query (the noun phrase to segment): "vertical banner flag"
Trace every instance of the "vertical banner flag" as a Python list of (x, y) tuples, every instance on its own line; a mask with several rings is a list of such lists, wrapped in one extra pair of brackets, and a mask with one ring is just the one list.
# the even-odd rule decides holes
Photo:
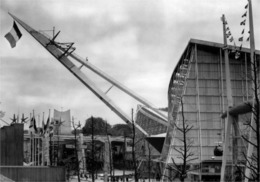
[(30, 121), (30, 124), (29, 129), (30, 133), (33, 133), (33, 127), (34, 123), (33, 118), (35, 117), (32, 117)]
[(15, 20), (13, 26), (13, 27), (10, 32), (8, 32), (5, 36), (5, 37), (9, 42), (12, 48), (14, 48), (16, 46), (16, 42), (22, 37), (22, 35), (19, 29), (18, 28), (18, 27), (15, 22)]
[(33, 123), (34, 133), (38, 133), (37, 127), (36, 124), (36, 120), (34, 116), (33, 118)]
[(49, 131), (49, 127), (50, 117), (48, 117), (46, 125), (44, 125), (44, 135), (47, 131), (48, 129)]

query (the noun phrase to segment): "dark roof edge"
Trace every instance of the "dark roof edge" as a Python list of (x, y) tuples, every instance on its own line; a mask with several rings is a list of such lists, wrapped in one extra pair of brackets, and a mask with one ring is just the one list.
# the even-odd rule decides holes
[[(189, 44), (191, 43), (203, 45), (214, 47), (221, 48), (223, 48), (224, 45), (220, 43), (213, 42), (202, 40), (195, 39), (191, 38), (189, 42)], [(250, 53), (250, 49), (248, 48), (243, 48), (243, 46), (241, 51), (243, 52), (247, 52)], [(259, 55), (260, 55), (260, 50), (255, 50), (255, 53)], [(228, 45), (229, 50), (230, 49), (234, 48), (234, 46)]]

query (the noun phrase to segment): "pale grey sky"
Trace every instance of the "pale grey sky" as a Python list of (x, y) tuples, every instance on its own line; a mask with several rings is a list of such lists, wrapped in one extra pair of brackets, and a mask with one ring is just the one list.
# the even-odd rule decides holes
[[(23, 35), (15, 48), (11, 49), (9, 44), (3, 36), (11, 29), (13, 21), (7, 12), (9, 11), (37, 30), (51, 29), (54, 25), (57, 31), (61, 30), (58, 40), (62, 42), (75, 42), (76, 53), (82, 57), (88, 57), (90, 62), (158, 107), (167, 107), (167, 90), (171, 74), (187, 43), (192, 38), (222, 43), (223, 39), (222, 24), (219, 17), (225, 14), (234, 38), (237, 40), (241, 34), (242, 28), (240, 24), (247, 0), (123, 0), (72, 0), (1, 0), (0, 73), (0, 109), (6, 112), (4, 120), (10, 122), (9, 118), (15, 113), (24, 113), (27, 117), (34, 108), (36, 114), (48, 113), (49, 109), (65, 110), (70, 109), (73, 116), (82, 122), (92, 115), (102, 117), (112, 124), (124, 122), (118, 117), (68, 71), (22, 28), (18, 25)], [(136, 109), (136, 102), (114, 87), (107, 95), (130, 116), (131, 108)], [(259, 49), (260, 43), (259, 37), (260, 27), (260, 12), (256, 10), (260, 5), (260, 0), (252, 0), (253, 8), (256, 48)], [(104, 92), (109, 88), (110, 84), (92, 74), (90, 70), (84, 69), (84, 71)]]

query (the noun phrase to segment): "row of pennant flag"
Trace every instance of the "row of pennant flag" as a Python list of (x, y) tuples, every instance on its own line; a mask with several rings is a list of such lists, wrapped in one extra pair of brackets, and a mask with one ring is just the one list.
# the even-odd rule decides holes
[[(227, 39), (228, 39), (230, 43), (233, 43), (234, 47), (230, 52), (235, 54), (235, 59), (239, 59), (240, 57), (240, 53), (243, 46), (243, 44), (245, 33), (245, 29), (246, 29), (245, 27), (247, 19), (248, 9), (248, 3), (244, 8), (246, 9), (245, 13), (241, 16), (242, 20), (240, 23), (240, 26), (242, 26), (241, 36), (238, 39), (239, 43), (240, 41), (240, 45), (238, 48), (235, 42), (234, 37), (232, 35), (230, 27), (227, 25), (226, 32)], [(247, 41), (251, 40), (250, 39), (250, 30), (248, 30), (248, 36), (246, 40)], [(227, 22), (226, 20), (226, 24), (229, 24)]]
[(30, 124), (29, 129), (30, 133), (35, 134), (40, 134), (42, 136), (46, 136), (44, 135), (49, 133), (47, 132), (50, 132), (50, 118), (49, 116), (45, 125), (44, 118), (42, 121), (42, 127), (40, 128), (38, 128), (36, 124), (36, 120), (34, 116), (33, 116), (30, 121)]

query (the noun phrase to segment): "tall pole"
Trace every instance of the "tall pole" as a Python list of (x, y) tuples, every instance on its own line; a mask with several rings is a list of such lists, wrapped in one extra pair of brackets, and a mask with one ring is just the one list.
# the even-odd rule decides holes
[(42, 133), (40, 138), (41, 150), (42, 154), (41, 159), (41, 164), (43, 167), (44, 163), (44, 158), (45, 160), (44, 151), (45, 142), (44, 131), (44, 112), (43, 112), (42, 127)]
[(35, 166), (35, 133), (34, 126), (35, 122), (34, 109), (33, 111), (33, 117), (32, 115), (33, 119), (33, 131), (32, 146), (33, 146), (32, 149), (33, 155), (32, 156), (33, 166)]
[(233, 107), (233, 100), (231, 88), (231, 81), (230, 72), (229, 61), (227, 45), (226, 27), (226, 24), (225, 15), (222, 15), (223, 27), (224, 46), (224, 50), (225, 66), (226, 81), (226, 85), (227, 89), (226, 87), (228, 108), (228, 109), (232, 107)]
[(123, 182), (125, 182), (125, 172), (126, 164), (125, 166), (126, 154), (126, 132), (124, 132), (124, 142), (123, 155), (123, 167), (124, 165), (123, 172)]
[[(29, 162), (32, 162), (32, 133), (31, 129), (29, 129), (30, 135), (30, 158)], [(31, 114), (30, 112), (30, 117), (29, 122), (30, 120), (30, 124), (31, 126), (31, 121), (32, 123), (31, 118)]]
[(95, 170), (96, 164), (95, 166), (95, 161), (94, 157), (95, 159), (95, 155), (94, 151), (95, 153), (95, 149), (94, 134), (94, 125), (93, 116), (91, 116), (91, 144), (92, 142), (91, 149), (91, 168), (92, 168), (91, 170), (92, 182), (95, 182), (95, 172), (96, 168)]
[(53, 157), (52, 152), (53, 152), (52, 149), (53, 151), (52, 147), (53, 143), (52, 142), (52, 136), (50, 136), (50, 147), (49, 145), (50, 149), (49, 151), (48, 149), (49, 155), (50, 166), (54, 165), (53, 164), (52, 160), (53, 161), (52, 155)]
[[(251, 0), (248, 0), (249, 16), (249, 20), (250, 38), (250, 59), (251, 67), (252, 85), (252, 89), (254, 90), (254, 81), (253, 79), (256, 78), (256, 72), (254, 71), (255, 57), (255, 48), (254, 33), (252, 9), (252, 5)], [(259, 132), (260, 134), (259, 127), (259, 123), (256, 121), (254, 121), (254, 113), (252, 113), (251, 120), (251, 124), (252, 128), (256, 128), (257, 140), (257, 177), (259, 181), (260, 173), (260, 148), (259, 150), (260, 145), (260, 141)], [(253, 152), (253, 145), (249, 144), (247, 154), (247, 158), (250, 160), (251, 157)], [(247, 161), (247, 163), (245, 172), (245, 176), (249, 177), (250, 175), (250, 170), (247, 166), (249, 166), (249, 161)], [(252, 129), (250, 129), (249, 138), (249, 139), (251, 142), (253, 138)], [(253, 98), (252, 107), (255, 108), (255, 96), (253, 96)], [(248, 180), (249, 179), (245, 178), (245, 182), (248, 182)], [(252, 110), (255, 112), (257, 112), (253, 110), (255, 109)]]
[(229, 141), (230, 135), (232, 118), (229, 114), (229, 110), (233, 105), (233, 101), (231, 89), (230, 71), (229, 64), (228, 52), (227, 45), (226, 26), (226, 22), (225, 17), (226, 16), (222, 15), (223, 29), (224, 46), (223, 50), (224, 49), (225, 67), (225, 73), (226, 73), (225, 77), (226, 83), (227, 101), (228, 105), (227, 110), (227, 118), (225, 130), (225, 140), (223, 148), (222, 164), (221, 171), (221, 182), (224, 182), (225, 173), (226, 165), (228, 150)]
[[(37, 150), (37, 166), (40, 166), (40, 137), (39, 133), (41, 132), (38, 132), (37, 135), (38, 135), (37, 138), (37, 146), (36, 144)], [(38, 126), (40, 126), (40, 113), (38, 116)]]
[(53, 39), (55, 36), (55, 27), (53, 27)]
[(136, 136), (135, 136), (136, 134), (134, 124), (135, 124), (133, 116), (134, 112), (133, 114), (133, 107), (131, 110), (132, 129), (133, 130), (132, 134), (133, 132), (132, 143), (133, 143), (132, 148), (132, 154), (134, 171), (134, 181), (137, 182), (138, 182), (137, 163), (135, 149), (135, 143), (136, 145), (135, 140)]

